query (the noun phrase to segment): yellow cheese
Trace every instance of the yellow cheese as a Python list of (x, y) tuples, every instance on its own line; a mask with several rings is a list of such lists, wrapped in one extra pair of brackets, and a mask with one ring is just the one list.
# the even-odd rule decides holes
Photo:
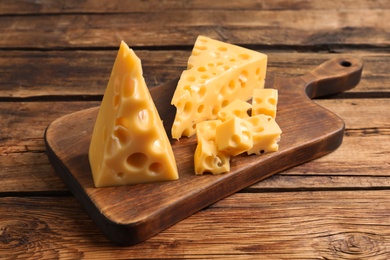
[(238, 46), (214, 40), (204, 36), (199, 36), (196, 41), (191, 56), (189, 57), (187, 69), (183, 71), (172, 99), (172, 104), (176, 106), (177, 110), (174, 122), (172, 128), (172, 137), (178, 139), (182, 136), (192, 136), (196, 131), (196, 124), (205, 120), (216, 119), (219, 111), (235, 99), (248, 100), (252, 97), (253, 88), (263, 88), (266, 74), (267, 60), (267, 55)]
[(263, 114), (268, 115), (274, 118), (276, 117), (277, 105), (278, 97), (278, 93), (277, 89), (265, 88), (267, 89), (256, 89), (253, 91), (252, 106), (252, 116)]
[(100, 187), (152, 182), (179, 179), (175, 160), (171, 145), (143, 77), (141, 62), (134, 52), (122, 41), (120, 46), (95, 124), (89, 150), (89, 159), (95, 186)]
[(250, 110), (252, 106), (251, 104), (247, 102), (242, 100), (236, 99), (226, 106), (221, 109), (218, 114), (218, 119), (222, 120), (220, 121), (225, 121), (235, 116), (241, 118), (247, 118), (249, 117), (248, 112), (249, 108)]
[(194, 160), (195, 174), (200, 175), (207, 172), (214, 174), (219, 174), (230, 171), (230, 156), (225, 154), (218, 150), (215, 141), (215, 134), (217, 126), (221, 124), (221, 120), (211, 120), (209, 121), (205, 121), (197, 125), (196, 134), (198, 143), (195, 152), (194, 156)]
[(251, 122), (234, 116), (217, 126), (216, 131), (216, 143), (219, 150), (227, 154), (234, 156), (244, 152), (248, 150), (253, 146), (252, 127)]
[(252, 124), (253, 143), (253, 147), (246, 152), (249, 154), (261, 154), (269, 152), (273, 152), (278, 151), (279, 146), (278, 141), (280, 140), (280, 136), (282, 132), (280, 128), (276, 122), (275, 119), (270, 116), (262, 114), (255, 116), (245, 119)]

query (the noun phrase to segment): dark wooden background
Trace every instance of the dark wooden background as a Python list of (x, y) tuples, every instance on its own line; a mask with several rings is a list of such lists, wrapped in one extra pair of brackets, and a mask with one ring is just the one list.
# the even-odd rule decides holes
[[(117, 0), (91, 1), (63, 0), (55, 1), (1, 0), (0, 8), (0, 258), (59, 259), (128, 259), (133, 258), (242, 259), (390, 259), (390, 0), (330, 0), (252, 1), (198, 0), (190, 1), (168, 0), (123, 1)], [(47, 159), (43, 138), (44, 130), (52, 120), (69, 113), (99, 105), (112, 67), (120, 40), (126, 41), (142, 59), (144, 75), (150, 88), (177, 77), (184, 68), (194, 42), (199, 34), (240, 45), (266, 53), (269, 58), (268, 71), (285, 76), (303, 75), (330, 58), (347, 55), (363, 59), (364, 67), (361, 82), (356, 88), (341, 94), (315, 101), (345, 119), (346, 127), (344, 141), (340, 148), (331, 154), (280, 173), (241, 191), (193, 215), (143, 243), (130, 247), (118, 247), (110, 243), (101, 233), (59, 178)]]

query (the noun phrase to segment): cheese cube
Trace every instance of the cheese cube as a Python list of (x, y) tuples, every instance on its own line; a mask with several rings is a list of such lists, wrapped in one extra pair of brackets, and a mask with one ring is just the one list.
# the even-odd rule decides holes
[(251, 104), (247, 102), (242, 100), (236, 99), (229, 104), (225, 107), (220, 110), (218, 114), (218, 119), (222, 120), (220, 121), (225, 121), (235, 116), (243, 119), (249, 117), (248, 112), (249, 108), (250, 110), (252, 106)]
[(252, 102), (252, 116), (255, 116), (261, 114), (268, 115), (274, 118), (276, 117), (277, 105), (278, 97), (278, 93), (277, 89), (273, 89), (267, 88), (265, 89), (254, 89), (253, 93)]
[(178, 180), (178, 173), (174, 156), (171, 145), (143, 77), (141, 62), (134, 52), (122, 41), (119, 49), (94, 127), (88, 154), (95, 187), (101, 187), (171, 180)]
[(214, 174), (214, 175), (224, 173), (230, 171), (230, 156), (219, 151), (218, 150), (215, 142), (208, 142), (204, 140), (200, 140), (197, 145), (194, 156), (195, 175), (201, 175), (207, 172)]
[(230, 171), (230, 156), (225, 154), (218, 150), (215, 141), (215, 135), (217, 126), (222, 122), (219, 120), (211, 120), (209, 121), (205, 121), (197, 125), (196, 134), (198, 142), (195, 152), (194, 156), (194, 160), (195, 174), (200, 175), (207, 172), (214, 174), (219, 174)]
[(217, 126), (216, 131), (216, 141), (218, 149), (223, 152), (230, 155), (234, 156), (246, 151), (253, 146), (252, 127), (250, 122), (237, 117), (233, 117)]
[(188, 60), (187, 68), (182, 73), (171, 102), (177, 109), (173, 125), (171, 130), (173, 138), (178, 139), (183, 136), (192, 136), (195, 132), (196, 124), (205, 120), (216, 119), (219, 111), (234, 100), (238, 99), (245, 100), (249, 100), (252, 96), (254, 88), (263, 88), (266, 74), (267, 62), (267, 55), (238, 46), (219, 41), (203, 36), (199, 36), (196, 41), (191, 55)]
[(201, 122), (197, 125), (196, 134), (198, 141), (199, 139), (203, 140), (215, 142), (216, 128), (223, 122), (220, 120), (209, 120)]
[(253, 154), (261, 154), (269, 152), (273, 152), (278, 151), (279, 146), (278, 143), (282, 132), (280, 128), (276, 122), (275, 119), (270, 116), (265, 115), (261, 114), (261, 115), (254, 116), (247, 119), (252, 125), (253, 135), (253, 147), (247, 151), (248, 155)]

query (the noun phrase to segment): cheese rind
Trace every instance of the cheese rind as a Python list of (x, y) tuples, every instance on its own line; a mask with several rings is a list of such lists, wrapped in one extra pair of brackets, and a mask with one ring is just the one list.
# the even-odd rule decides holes
[(280, 139), (282, 132), (275, 119), (267, 115), (262, 114), (255, 116), (245, 119), (252, 124), (253, 144), (252, 148), (247, 151), (247, 155), (254, 154), (261, 154), (269, 152), (273, 152), (278, 151), (279, 147), (278, 143)]
[(248, 100), (252, 97), (253, 88), (263, 88), (266, 74), (267, 62), (267, 55), (238, 46), (222, 42), (203, 36), (199, 36), (196, 41), (191, 55), (188, 60), (187, 69), (183, 71), (172, 99), (172, 104), (176, 106), (177, 110), (174, 122), (172, 128), (172, 137), (178, 139), (182, 136), (192, 136), (196, 131), (196, 124), (205, 120), (216, 119), (218, 112), (235, 99)]
[(263, 114), (268, 115), (274, 118), (276, 117), (277, 106), (278, 98), (278, 93), (277, 89), (265, 88), (263, 89), (256, 89), (253, 91), (252, 104), (252, 116), (257, 116), (255, 115)]
[(178, 173), (172, 148), (158, 113), (142, 75), (141, 61), (136, 55), (125, 43), (121, 42), (120, 46), (94, 127), (89, 150), (89, 159), (95, 186), (101, 187), (171, 180), (178, 180)]
[(235, 116), (217, 126), (216, 131), (216, 136), (215, 138), (218, 149), (219, 150), (227, 154), (234, 156), (244, 152), (250, 149), (253, 145), (252, 126), (250, 122)]

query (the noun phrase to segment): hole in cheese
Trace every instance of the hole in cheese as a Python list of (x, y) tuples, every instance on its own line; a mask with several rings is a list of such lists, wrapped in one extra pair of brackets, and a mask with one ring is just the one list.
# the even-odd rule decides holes
[(158, 139), (156, 139), (153, 143), (153, 150), (157, 152), (162, 152), (164, 151), (163, 148), (161, 141)]
[(130, 126), (130, 122), (127, 118), (123, 117), (120, 117), (116, 119), (115, 122), (115, 126), (123, 126), (125, 128), (129, 128)]
[(201, 98), (206, 94), (207, 89), (205, 85), (202, 85), (199, 89), (198, 94), (200, 99)]
[(241, 59), (246, 60), (250, 59), (252, 57), (248, 54), (243, 53), (238, 55)]
[(204, 105), (203, 104), (199, 106), (197, 110), (198, 113), (202, 113), (204, 109)]
[(187, 81), (192, 82), (193, 82), (197, 79), (196, 78), (195, 76), (188, 76), (187, 79)]
[(125, 84), (123, 88), (123, 96), (127, 98), (132, 97), (134, 93), (136, 90), (135, 91), (136, 86), (136, 82), (134, 78), (133, 79), (130, 75), (128, 76), (127, 76), (125, 80)]
[(196, 49), (201, 50), (203, 50), (201, 51), (207, 50), (207, 46), (201, 45), (197, 45), (193, 47)]
[(144, 109), (140, 111), (139, 110), (137, 117), (137, 124), (141, 129), (145, 129), (146, 130), (151, 128), (153, 124), (153, 112), (148, 109)]
[(119, 142), (121, 146), (130, 142), (130, 137), (128, 133), (127, 129), (122, 126), (117, 126), (113, 133), (113, 136), (118, 139)]
[(115, 94), (117, 95), (114, 95), (113, 103), (113, 107), (116, 108), (117, 108), (119, 104), (120, 98), (119, 94)]
[(262, 99), (260, 98), (256, 98), (252, 101), (254, 101), (254, 104), (258, 104), (262, 103)]
[(216, 116), (220, 110), (221, 109), (217, 106), (214, 106), (212, 110), (212, 111), (213, 116)]
[(148, 156), (143, 153), (137, 152), (139, 153), (134, 153), (129, 156), (126, 161), (127, 165), (136, 171), (140, 170), (144, 168), (148, 162)]
[(197, 56), (201, 54), (201, 51), (194, 49), (192, 51), (192, 55), (195, 56)]
[(269, 103), (272, 105), (276, 105), (276, 101), (275, 98), (268, 98), (267, 102), (268, 100), (268, 104)]
[(266, 114), (267, 112), (267, 110), (263, 108), (257, 108), (259, 109), (255, 109), (255, 111), (257, 115), (262, 114)]
[(228, 48), (224, 46), (222, 46), (218, 47), (219, 52), (220, 51), (224, 51), (223, 52), (228, 50)]
[(244, 70), (245, 71), (242, 71), (238, 78), (238, 80), (240, 84), (241, 88), (245, 88), (246, 86), (247, 79), (248, 75), (248, 72)]
[(231, 113), (234, 115), (238, 117), (241, 117), (241, 111), (239, 110), (235, 110)]
[(192, 108), (192, 103), (190, 102), (186, 102), (183, 108), (183, 112), (186, 114), (189, 114), (191, 112)]
[(158, 175), (162, 173), (164, 168), (162, 164), (158, 162), (155, 162), (151, 164), (150, 165), (148, 169), (148, 173), (153, 176), (154, 176)]
[(235, 134), (236, 135), (232, 135), (230, 142), (230, 146), (235, 147), (236, 147), (241, 143), (241, 139), (240, 136)]
[(235, 88), (235, 80), (232, 80), (230, 81), (228, 86), (231, 91), (233, 91)]
[(207, 70), (207, 68), (203, 66), (201, 66), (196, 69), (200, 72), (206, 72)]
[(229, 100), (227, 100), (225, 99), (222, 103), (222, 107), (226, 107), (229, 103)]

